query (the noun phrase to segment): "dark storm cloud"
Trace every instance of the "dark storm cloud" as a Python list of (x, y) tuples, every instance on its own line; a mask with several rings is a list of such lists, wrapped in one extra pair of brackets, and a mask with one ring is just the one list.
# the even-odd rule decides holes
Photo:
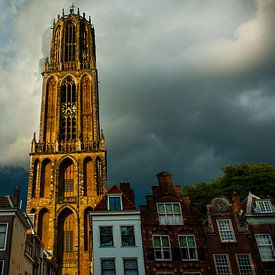
[[(180, 185), (210, 179), (219, 175), (221, 166), (246, 162), (259, 162), (266, 161), (275, 164), (273, 140), (275, 116), (274, 74), (275, 70), (274, 49), (275, 2), (270, 0), (246, 1), (161, 1), (89, 1), (84, 0), (75, 2), (86, 15), (91, 15), (96, 30), (97, 58), (99, 74), (100, 111), (101, 125), (105, 133), (108, 156), (108, 180), (110, 185), (126, 178), (135, 185), (139, 200), (144, 194), (150, 192), (149, 187), (156, 183), (155, 174), (163, 169), (173, 173), (174, 181)], [(29, 88), (27, 104), (20, 112), (30, 107), (30, 101), (39, 111), (41, 90), (39, 79), (38, 61), (42, 60), (41, 47), (43, 54), (43, 58), (47, 56), (50, 43), (50, 22), (63, 8), (71, 4), (65, 1), (58, 4), (54, 1), (43, 3), (44, 15), (39, 24), (40, 18), (30, 19), (41, 8), (37, 1), (23, 1), (17, 11), (19, 16), (14, 23), (14, 32), (19, 33), (20, 43), (27, 46), (17, 52), (17, 56), (24, 55), (29, 63), (23, 63), (22, 67), (29, 72), (29, 82), (35, 84), (35, 90), (31, 84), (23, 87), (20, 100)], [(14, 138), (11, 148), (29, 148), (31, 121), (38, 121), (38, 114), (23, 117), (28, 129), (24, 133), (24, 142)], [(3, 102), (7, 109), (12, 109), (7, 94)], [(12, 91), (18, 90), (14, 83), (6, 81)], [(8, 137), (5, 130), (1, 136), (4, 145)], [(33, 31), (25, 33), (23, 29), (24, 23)], [(3, 162), (7, 161), (8, 154), (3, 148)], [(21, 155), (20, 160), (27, 159), (27, 155)], [(20, 133), (15, 130), (14, 136), (19, 137)], [(17, 74), (24, 80), (24, 74)], [(16, 119), (10, 114), (12, 121)], [(14, 73), (16, 69), (9, 69)], [(34, 42), (38, 35), (38, 41)]]

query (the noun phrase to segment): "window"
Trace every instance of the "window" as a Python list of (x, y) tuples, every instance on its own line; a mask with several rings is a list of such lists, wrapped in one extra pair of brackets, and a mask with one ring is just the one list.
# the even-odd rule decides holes
[(64, 252), (66, 253), (73, 252), (73, 231), (64, 231)]
[(121, 240), (122, 246), (133, 246), (135, 245), (135, 241), (134, 226), (121, 226)]
[(113, 231), (111, 226), (108, 226), (104, 227), (100, 227), (100, 246), (113, 246)]
[(183, 236), (179, 236), (179, 246), (181, 251), (181, 255), (183, 260), (196, 260), (198, 259), (196, 245), (195, 237), (192, 235), (181, 235)]
[(8, 224), (7, 223), (4, 223), (0, 224), (0, 250), (4, 250), (6, 249), (7, 233)]
[(275, 269), (273, 270), (266, 270), (264, 271), (264, 275), (274, 275), (275, 273)]
[(275, 254), (273, 245), (272, 240), (270, 235), (266, 234), (256, 234), (255, 236), (260, 254), (262, 261), (274, 261), (275, 259)]
[(196, 272), (190, 271), (192, 272), (184, 272), (183, 275), (201, 275), (201, 272)]
[(121, 197), (119, 196), (109, 196), (108, 199), (108, 210), (117, 211), (118, 211), (122, 210)]
[(159, 224), (164, 225), (183, 224), (183, 219), (182, 214), (181, 207), (180, 203), (157, 203), (157, 207), (159, 222)]
[(216, 268), (217, 275), (232, 275), (231, 270), (229, 262), (228, 255), (226, 254), (222, 254), (218, 255), (214, 255), (215, 266)]
[(258, 203), (260, 210), (261, 213), (268, 213), (272, 212), (272, 206), (270, 201), (258, 201)]
[(235, 242), (235, 238), (233, 230), (233, 227), (230, 219), (220, 219), (216, 221), (218, 222), (217, 223), (219, 232), (221, 240), (221, 242)]
[(0, 260), (0, 275), (4, 275), (4, 261), (2, 260)]
[(74, 180), (72, 179), (64, 179), (64, 192), (74, 192)]
[(170, 243), (169, 236), (165, 235), (157, 235), (153, 236), (153, 242), (155, 258), (157, 260), (171, 260), (171, 256)]
[(138, 275), (138, 268), (137, 259), (124, 259), (124, 275)]
[(254, 275), (254, 273), (251, 258), (250, 254), (237, 254), (236, 256), (238, 264), (238, 268), (239, 268), (240, 275)]
[(115, 269), (115, 259), (101, 259), (101, 267), (102, 271), (101, 274), (104, 275), (114, 275), (116, 274)]

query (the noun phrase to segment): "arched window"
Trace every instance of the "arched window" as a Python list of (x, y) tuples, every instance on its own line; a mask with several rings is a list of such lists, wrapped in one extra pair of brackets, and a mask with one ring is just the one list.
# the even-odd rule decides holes
[(54, 55), (54, 63), (57, 64), (60, 62), (60, 28), (59, 26), (56, 30), (54, 44), (54, 50), (55, 48)]
[(93, 195), (93, 190), (94, 186), (93, 181), (93, 163), (91, 158), (89, 157), (84, 159), (84, 166), (83, 168), (84, 172), (83, 190), (84, 196), (89, 196)]
[(49, 212), (47, 209), (43, 208), (39, 213), (38, 220), (38, 235), (44, 244), (45, 249), (49, 248), (48, 247), (49, 235), (48, 236), (49, 230)]
[(51, 167), (51, 162), (49, 159), (45, 159), (42, 163), (41, 170), (41, 175), (40, 192), (40, 197), (50, 197), (50, 185)]
[(61, 140), (68, 141), (72, 140), (76, 138), (76, 123), (77, 111), (77, 107), (76, 86), (71, 76), (67, 77), (63, 83), (61, 90), (61, 128), (60, 130)]
[(70, 197), (74, 196), (74, 192), (75, 174), (75, 166), (72, 160), (70, 159), (65, 159), (62, 163), (60, 167), (59, 173), (59, 196), (62, 197)]
[(76, 47), (76, 29), (75, 25), (71, 22), (69, 22), (66, 28), (65, 45), (65, 62), (68, 62), (75, 61)]
[(58, 262), (60, 266), (61, 267), (66, 266), (67, 261), (69, 263), (73, 261), (74, 261), (75, 256), (74, 249), (75, 244), (74, 243), (75, 237), (76, 239), (75, 232), (76, 232), (75, 227), (75, 218), (74, 214), (71, 209), (67, 208), (66, 208), (59, 214), (58, 219), (58, 223), (57, 242), (58, 240), (57, 251)]
[(85, 27), (85, 25), (82, 25), (80, 31), (80, 54), (79, 59), (81, 62), (82, 69), (87, 67), (88, 58), (89, 50), (88, 35), (87, 31)]
[(102, 173), (103, 175), (102, 171), (103, 167), (102, 166), (102, 162), (100, 158), (99, 157), (96, 159), (95, 168), (96, 186), (96, 193), (97, 195), (101, 195), (103, 194)]
[(84, 249), (85, 251), (89, 250), (90, 242), (91, 231), (90, 218), (89, 212), (91, 212), (93, 210), (92, 207), (89, 207), (85, 209), (84, 214)]
[(35, 160), (33, 170), (32, 186), (32, 190), (31, 195), (33, 199), (36, 195), (37, 178), (38, 171), (39, 161), (37, 160)]

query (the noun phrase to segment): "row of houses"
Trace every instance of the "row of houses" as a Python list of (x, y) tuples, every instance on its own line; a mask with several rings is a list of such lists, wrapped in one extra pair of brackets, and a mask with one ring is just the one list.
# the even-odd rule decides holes
[(202, 215), (197, 207), (192, 206), (189, 197), (181, 194), (180, 186), (173, 186), (171, 173), (163, 172), (158, 174), (158, 186), (152, 186), (152, 195), (146, 196), (146, 205), (141, 206), (139, 210), (135, 210), (133, 191), (128, 183), (124, 182), (117, 186), (112, 187), (97, 206), (91, 213), (92, 241), (92, 252), (93, 257), (92, 274), (119, 274), (134, 275), (138, 274), (177, 275), (199, 275), (204, 274), (232, 275), (275, 274), (275, 252), (274, 248), (275, 234), (275, 207), (270, 198), (262, 199), (250, 193), (245, 200), (241, 202), (238, 195), (234, 193), (230, 200), (224, 197), (216, 197), (206, 207), (206, 217), (202, 220)]
[[(203, 218), (198, 208), (192, 205), (188, 196), (182, 194), (179, 186), (173, 185), (171, 173), (164, 172), (157, 174), (158, 186), (152, 186), (152, 194), (146, 197), (146, 204), (135, 209), (134, 193), (128, 182), (123, 182), (118, 186), (112, 186), (95, 208), (90, 211), (87, 224), (89, 235), (83, 237), (89, 240), (87, 249), (91, 252), (91, 274), (98, 275), (137, 275), (150, 274), (165, 275), (196, 275), (205, 274), (232, 275), (275, 274), (275, 206), (273, 201), (269, 198), (262, 199), (252, 194), (248, 194), (247, 198), (241, 202), (237, 194), (233, 194), (232, 198), (216, 197), (206, 206), (206, 213)], [(8, 196), (0, 196), (0, 274), (25, 274), (47, 274), (51, 275), (58, 274), (57, 265), (51, 255), (43, 248), (43, 244), (33, 228), (31, 220), (18, 207), (18, 189), (12, 199)]]

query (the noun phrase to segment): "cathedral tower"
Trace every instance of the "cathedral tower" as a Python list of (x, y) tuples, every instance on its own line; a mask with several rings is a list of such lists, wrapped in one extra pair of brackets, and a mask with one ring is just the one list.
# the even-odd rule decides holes
[(95, 32), (90, 20), (85, 19), (85, 14), (75, 13), (72, 7), (68, 15), (59, 16), (53, 26), (50, 57), (45, 60), (44, 67), (39, 139), (33, 138), (30, 156), (30, 171), (28, 193), (27, 213), (33, 217), (36, 230), (43, 242), (47, 251), (56, 259), (59, 269), (59, 274), (75, 275), (80, 274), (90, 274), (90, 238), (88, 213), (99, 202), (106, 190), (106, 155), (103, 132), (100, 130), (99, 117), (98, 88), (95, 47)]

